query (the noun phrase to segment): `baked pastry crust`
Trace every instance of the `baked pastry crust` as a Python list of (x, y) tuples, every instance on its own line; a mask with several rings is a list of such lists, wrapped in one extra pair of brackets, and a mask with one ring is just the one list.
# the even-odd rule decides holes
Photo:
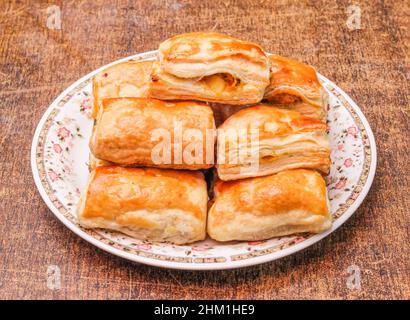
[(105, 69), (97, 74), (93, 79), (93, 105), (92, 116), (96, 119), (103, 100), (107, 98), (128, 97), (147, 97), (148, 93), (148, 88), (153, 61), (127, 61), (125, 62), (119, 63)]
[(261, 240), (302, 232), (308, 232), (319, 233), (331, 228), (332, 218), (329, 211), (325, 181), (320, 174), (312, 170), (298, 169), (294, 170), (288, 170), (272, 175), (256, 178), (224, 182), (220, 181), (216, 182), (214, 202), (208, 214), (207, 231), (210, 237), (218, 241), (244, 240), (249, 241)]
[(97, 167), (110, 166), (114, 165), (114, 164), (108, 161), (103, 160), (96, 158), (90, 151), (89, 158), (89, 164), (88, 162), (89, 171), (91, 171), (97, 168)]
[[(243, 109), (232, 115), (218, 128), (217, 141), (217, 168), (219, 178), (223, 180), (231, 180), (268, 175), (288, 169), (304, 168), (315, 169), (327, 174), (330, 166), (330, 147), (326, 131), (328, 126), (321, 121), (304, 116), (297, 112), (264, 105), (260, 105)], [(252, 134), (256, 131), (257, 135)]]
[[(196, 170), (209, 168), (213, 166), (214, 160), (215, 127), (213, 114), (211, 108), (204, 103), (188, 101), (182, 102), (174, 102), (143, 98), (114, 98), (103, 100), (103, 112), (101, 112), (94, 129), (90, 143), (90, 149), (95, 157), (99, 159), (122, 165), (140, 165), (167, 168)], [(165, 156), (162, 152), (163, 148), (168, 152)], [(156, 160), (153, 155), (160, 156)], [(176, 133), (180, 129), (180, 135)]]
[(91, 173), (87, 187), (80, 199), (77, 212), (80, 225), (86, 228), (105, 228), (118, 231), (139, 239), (154, 241), (165, 241), (177, 244), (183, 244), (205, 239), (207, 200), (207, 187), (202, 173), (159, 169), (111, 167), (98, 167)]
[(317, 76), (316, 70), (311, 66), (295, 60), (277, 55), (268, 56), (271, 64), (270, 83), (265, 92), (264, 99), (276, 104), (280, 107), (300, 112), (304, 115), (325, 121), (328, 96), (326, 92), (323, 88)]
[(152, 73), (149, 91), (150, 97), (166, 100), (180, 99), (185, 100), (197, 100), (241, 105), (259, 102), (262, 98), (265, 89), (269, 82), (269, 60), (261, 47), (255, 44), (239, 40), (223, 34), (212, 32), (196, 32), (175, 36), (161, 43), (159, 50), (158, 60), (154, 63)]

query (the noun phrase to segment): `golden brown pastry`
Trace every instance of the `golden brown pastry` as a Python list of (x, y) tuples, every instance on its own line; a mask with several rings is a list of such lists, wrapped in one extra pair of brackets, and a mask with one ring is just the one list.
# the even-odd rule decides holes
[(226, 35), (213, 32), (198, 32), (179, 35), (167, 40), (160, 44), (158, 59), (153, 66), (149, 93), (151, 97), (166, 100), (180, 99), (185, 100), (197, 100), (241, 105), (259, 102), (262, 98), (265, 89), (269, 82), (269, 60), (261, 48), (255, 44), (239, 40)]
[(88, 166), (90, 171), (91, 171), (98, 167), (109, 166), (114, 165), (114, 164), (108, 161), (103, 160), (96, 158), (90, 151), (89, 158), (89, 164)]
[(298, 169), (283, 171), (274, 175), (227, 182), (217, 181), (215, 188), (215, 200), (208, 214), (207, 231), (210, 237), (219, 241), (244, 240), (251, 241), (260, 240), (302, 232), (308, 232), (319, 233), (331, 228), (332, 218), (329, 212), (325, 181), (320, 174), (312, 170)]
[(177, 244), (183, 244), (205, 239), (207, 203), (207, 187), (202, 173), (159, 169), (111, 167), (97, 167), (91, 174), (86, 190), (82, 194), (78, 206), (77, 213), (80, 225), (86, 228), (105, 228), (118, 231), (139, 239), (154, 241), (165, 241)]
[(326, 131), (327, 127), (324, 122), (304, 116), (297, 112), (264, 105), (260, 105), (240, 110), (229, 118), (218, 128), (217, 143), (217, 168), (219, 178), (223, 180), (231, 180), (268, 175), (288, 169), (303, 168), (316, 169), (324, 173), (328, 173), (330, 164), (330, 147)]
[(271, 63), (270, 84), (266, 89), (264, 99), (274, 103), (281, 107), (286, 108), (300, 112), (305, 115), (324, 121), (326, 120), (326, 112), (328, 96), (318, 79), (317, 74), (314, 68), (301, 62), (288, 58), (275, 55), (269, 57)]
[(141, 98), (114, 98), (103, 100), (103, 110), (100, 114), (90, 142), (90, 148), (94, 156), (99, 159), (122, 165), (135, 165), (154, 166), (163, 168), (186, 169), (194, 170), (208, 168), (212, 166), (214, 162), (215, 127), (213, 114), (211, 108), (204, 103), (188, 101), (180, 102), (170, 102), (153, 99)]
[(147, 95), (148, 87), (153, 61), (127, 61), (125, 62), (119, 63), (105, 69), (96, 75), (93, 79), (93, 95), (94, 101), (92, 114), (93, 118), (97, 118), (100, 107), (102, 104), (102, 100), (106, 98), (129, 97), (146, 97)]

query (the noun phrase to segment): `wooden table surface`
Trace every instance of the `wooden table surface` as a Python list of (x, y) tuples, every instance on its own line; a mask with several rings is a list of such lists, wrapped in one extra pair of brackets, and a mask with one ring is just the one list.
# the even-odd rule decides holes
[[(214, 1), (199, 0), (191, 1), (41, 1), (1, 1), (0, 6), (0, 222), (0, 299), (149, 299), (166, 298), (285, 299), (325, 298), (346, 299), (410, 298), (409, 235), (410, 200), (409, 91), (409, 1), (236, 1), (232, 0)], [(259, 43), (268, 51), (303, 60), (311, 64), (346, 91), (361, 107), (374, 132), (378, 149), (378, 165), (375, 179), (368, 197), (348, 222), (330, 236), (304, 251), (274, 262), (238, 270), (203, 272), (172, 271), (131, 263), (101, 251), (72, 233), (58, 221), (43, 202), (33, 182), (29, 158), (31, 141), (37, 124), (43, 113), (56, 96), (71, 83), (91, 71), (114, 60), (136, 53), (156, 49), (161, 41), (175, 34), (201, 30), (216, 30)], [(56, 289), (48, 284), (47, 269), (54, 265), (61, 269), (61, 288)], [(56, 10), (49, 8), (54, 3), (61, 11), (61, 30), (47, 28), (47, 20)], [(357, 266), (360, 273), (360, 288), (348, 286), (349, 266)], [(361, 13), (360, 26), (350, 17)], [(358, 6), (348, 8), (352, 2)]]

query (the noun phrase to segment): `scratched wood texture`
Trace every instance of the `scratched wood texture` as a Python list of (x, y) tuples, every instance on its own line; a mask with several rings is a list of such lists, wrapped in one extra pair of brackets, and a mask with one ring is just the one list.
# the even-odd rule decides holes
[[(410, 299), (409, 234), (410, 217), (409, 176), (410, 157), (409, 134), (409, 1), (353, 1), (361, 10), (361, 30), (350, 30), (347, 26), (349, 1), (233, 1), (101, 1), (4, 1), (0, 2), (0, 269), (0, 299), (186, 299), (190, 298), (319, 299), (382, 299)], [(216, 30), (259, 43), (268, 51), (300, 59), (316, 66), (320, 72), (334, 81), (360, 105), (374, 130), (379, 154), (376, 178), (367, 199), (349, 221), (326, 239), (303, 251), (275, 262), (238, 270), (205, 272), (172, 271), (131, 263), (101, 251), (76, 236), (57, 220), (42, 201), (32, 179), (29, 158), (31, 140), (38, 121), (53, 99), (72, 82), (96, 68), (122, 57), (139, 52), (156, 49), (161, 41), (174, 34), (201, 30)], [(47, 29), (47, 9), (52, 3), (61, 7), (62, 30)], [(46, 269), (50, 265), (57, 265), (61, 270), (61, 288), (53, 291), (47, 287)], [(361, 272), (361, 288), (354, 290), (347, 288), (347, 267), (357, 265)]]

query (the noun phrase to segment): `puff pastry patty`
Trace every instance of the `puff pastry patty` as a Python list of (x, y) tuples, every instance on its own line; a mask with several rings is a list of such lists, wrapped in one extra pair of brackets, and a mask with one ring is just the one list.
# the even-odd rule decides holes
[[(266, 175), (279, 172), (286, 169), (305, 168), (316, 169), (324, 173), (328, 173), (330, 165), (330, 147), (326, 131), (328, 126), (321, 121), (304, 116), (298, 112), (262, 105), (242, 109), (230, 117), (218, 128), (217, 141), (218, 145), (217, 150), (218, 155), (217, 162), (218, 177), (223, 180), (232, 180)], [(256, 130), (257, 135), (253, 134)]]
[(104, 98), (130, 97), (146, 97), (148, 93), (148, 88), (153, 61), (128, 61), (126, 62), (119, 63), (105, 69), (96, 75), (93, 79), (93, 95), (94, 101), (92, 114), (93, 118), (97, 118), (100, 107)]
[(276, 55), (269, 56), (271, 66), (270, 79), (270, 83), (265, 92), (264, 99), (279, 105), (279, 106), (300, 112), (305, 115), (325, 121), (326, 119), (326, 109), (328, 96), (318, 79), (316, 71), (313, 67), (298, 61), (288, 58)]
[(255, 44), (239, 40), (223, 34), (211, 32), (195, 32), (176, 36), (169, 39), (160, 44), (158, 59), (153, 66), (152, 74), (149, 91), (151, 97), (168, 100), (173, 99), (187, 99), (234, 104), (246, 104), (259, 102), (262, 98), (265, 89), (269, 83), (269, 61), (262, 48)]
[(267, 239), (277, 236), (282, 236), (300, 232), (310, 232), (319, 233), (331, 227), (332, 218), (329, 212), (325, 181), (320, 174), (312, 170), (298, 169), (283, 171), (274, 175), (227, 182), (220, 181), (216, 182), (214, 202), (208, 213), (207, 231), (210, 237), (219, 241), (243, 240), (250, 241)]
[(153, 99), (141, 98), (114, 98), (103, 100), (103, 110), (100, 114), (93, 132), (90, 144), (90, 148), (94, 156), (99, 159), (122, 165), (140, 165), (179, 169), (190, 169), (194, 170), (212, 167), (214, 160), (214, 143), (215, 139), (214, 134), (215, 127), (213, 114), (211, 108), (204, 103), (188, 101), (182, 102), (170, 102)]
[(175, 171), (162, 169), (126, 168), (112, 166), (97, 168), (91, 173), (87, 187), (80, 199), (77, 212), (80, 225), (86, 228), (105, 228), (118, 231), (139, 239), (154, 241), (165, 241), (177, 244), (183, 244), (205, 239), (207, 200), (207, 187), (202, 173), (198, 172)]

